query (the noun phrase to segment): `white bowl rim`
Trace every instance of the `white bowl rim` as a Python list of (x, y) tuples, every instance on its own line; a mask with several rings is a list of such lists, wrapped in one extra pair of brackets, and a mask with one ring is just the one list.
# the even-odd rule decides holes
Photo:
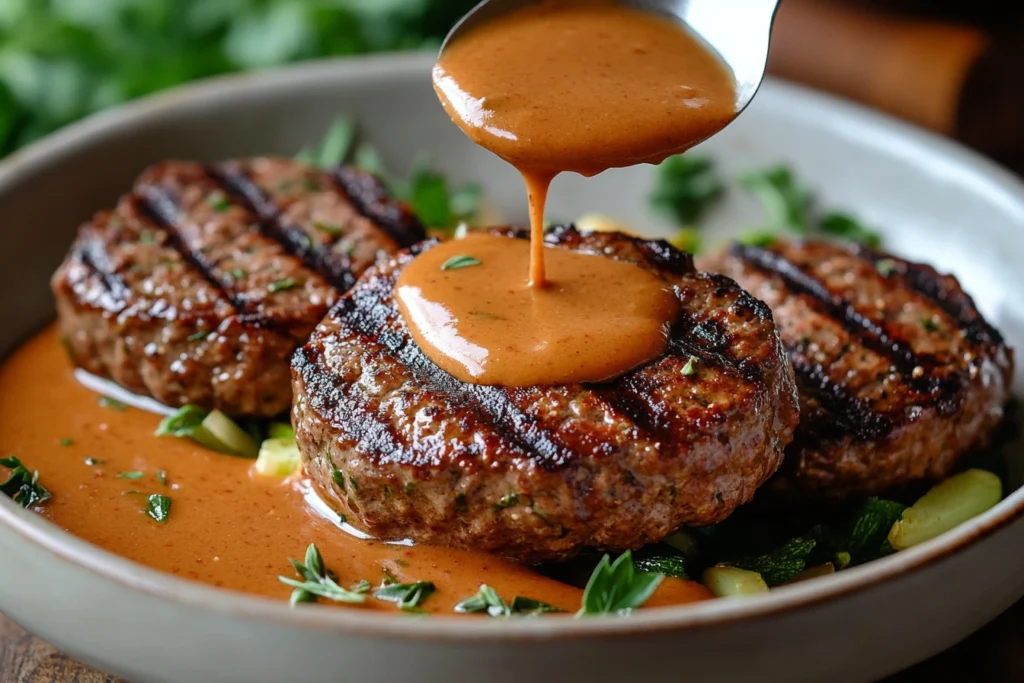
[[(1019, 487), (990, 510), (938, 538), (905, 551), (819, 579), (778, 588), (765, 595), (743, 599), (720, 599), (685, 605), (638, 611), (628, 617), (592, 617), (581, 619), (554, 617), (509, 620), (448, 618), (412, 619), (386, 612), (307, 606), (291, 609), (287, 602), (215, 588), (152, 569), (107, 551), (74, 536), (36, 513), (24, 510), (0, 495), (0, 523), (55, 556), (131, 589), (164, 600), (231, 617), (272, 621), (281, 625), (366, 636), (400, 637), (444, 641), (542, 640), (641, 635), (654, 631), (673, 632), (758, 620), (853, 594), (902, 577), (925, 564), (940, 563), (1024, 516), (1024, 487)], [(89, 117), (14, 153), (0, 164), (0, 195), (25, 175), (76, 148), (110, 132), (253, 90), (275, 91), (295, 89), (305, 83), (339, 79), (351, 81), (427, 74), (435, 53), (415, 52), (316, 61), (252, 74), (220, 76), (144, 98)], [(794, 116), (820, 119), (823, 112), (846, 124), (855, 123), (902, 153), (934, 164), (957, 168), (957, 175), (978, 191), (1024, 217), (1024, 183), (1007, 170), (959, 144), (867, 108), (793, 84), (770, 79), (767, 87), (789, 102)]]

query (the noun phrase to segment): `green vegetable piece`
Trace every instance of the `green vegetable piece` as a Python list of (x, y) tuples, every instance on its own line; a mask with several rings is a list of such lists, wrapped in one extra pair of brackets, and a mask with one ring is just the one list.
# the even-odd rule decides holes
[(766, 215), (765, 227), (776, 231), (785, 230), (801, 234), (811, 233), (811, 215), (812, 195), (807, 189), (800, 185), (789, 168), (781, 165), (763, 170), (745, 173), (739, 177), (741, 185), (753, 193), (761, 203)]
[(360, 581), (351, 591), (338, 585), (334, 576), (326, 567), (320, 552), (314, 544), (310, 544), (307, 548), (304, 564), (290, 558), (289, 561), (302, 581), (282, 576), (278, 577), (280, 582), (294, 588), (290, 598), (290, 603), (292, 607), (301, 602), (315, 602), (318, 596), (338, 602), (356, 604), (365, 602), (370, 586), (368, 581)]
[(683, 226), (691, 226), (699, 222), (702, 217), (723, 198), (725, 187), (710, 158), (686, 154), (671, 156), (659, 165), (654, 188), (649, 200), (652, 208)]
[(681, 371), (682, 376), (690, 376), (694, 375), (695, 371), (695, 364), (699, 361), (696, 357), (691, 355)]
[(268, 437), (272, 439), (295, 439), (295, 432), (292, 426), (289, 422), (280, 422), (276, 421), (270, 423), (268, 430)]
[(689, 580), (689, 575), (686, 568), (686, 558), (680, 555), (664, 553), (664, 555), (644, 550), (638, 551), (634, 558), (634, 563), (637, 570), (642, 572)]
[(724, 565), (718, 565), (706, 569), (702, 576), (702, 583), (717, 597), (728, 597), (745, 596), (768, 592), (769, 588), (767, 584), (757, 572), (746, 570)]
[(843, 239), (865, 245), (875, 249), (881, 245), (881, 238), (878, 233), (867, 228), (857, 220), (845, 214), (837, 213), (830, 213), (822, 218), (818, 227), (821, 232)]
[(39, 483), (39, 471), (29, 471), (18, 458), (12, 455), (6, 458), (0, 458), (0, 466), (10, 470), (8, 479), (0, 484), (0, 491), (24, 508), (42, 505), (51, 499), (52, 495), (44, 486)]
[(153, 494), (148, 497), (147, 503), (146, 514), (155, 521), (162, 524), (166, 522), (170, 513), (172, 501), (168, 496), (160, 494)]
[(436, 590), (433, 582), (418, 581), (414, 583), (385, 583), (373, 593), (374, 597), (380, 600), (394, 602), (400, 609), (408, 611), (416, 610)]
[(143, 472), (139, 471), (125, 471), (117, 474), (117, 478), (125, 479), (130, 480), (140, 480), (143, 476)]
[(297, 447), (294, 437), (290, 438), (270, 438), (262, 442), (254, 467), (260, 475), (272, 477), (286, 477), (301, 468), (301, 455)]
[(342, 116), (334, 120), (322, 140), (316, 148), (304, 148), (295, 158), (299, 162), (324, 168), (334, 167), (342, 164), (348, 156), (354, 142), (356, 131), (356, 124), (354, 118)]
[(159, 425), (155, 433), (158, 436), (172, 436), (182, 438), (191, 438), (195, 431), (201, 424), (208, 414), (206, 410), (194, 405), (186, 405), (179, 409), (173, 414), (164, 418)]
[(454, 612), (467, 614), (476, 613), (486, 613), (493, 617), (511, 616), (511, 607), (498, 594), (492, 587), (482, 584), (476, 594), (459, 602), (454, 608)]
[(892, 553), (893, 549), (889, 544), (887, 537), (893, 525), (901, 516), (906, 508), (903, 503), (872, 497), (863, 502), (854, 517), (850, 528), (848, 544), (849, 563), (861, 564)]
[(738, 243), (748, 246), (766, 248), (779, 239), (778, 233), (771, 230), (761, 230), (757, 231), (749, 231), (742, 234), (737, 238)]
[(73, 439), (69, 438), (64, 438), (59, 441), (60, 446), (65, 447), (69, 447), (73, 445), (74, 443)]
[(609, 613), (624, 615), (641, 606), (653, 593), (663, 579), (663, 575), (636, 571), (631, 552), (627, 550), (612, 563), (608, 554), (604, 555), (592, 573), (584, 592), (581, 609), (577, 616)]
[(187, 337), (187, 341), (193, 342), (202, 341), (206, 339), (212, 332), (208, 330), (201, 330)]
[(511, 492), (502, 496), (502, 498), (494, 505), (496, 512), (519, 504), (520, 500), (519, 494), (515, 492)]
[(816, 545), (816, 540), (809, 538), (797, 537), (790, 540), (772, 552), (757, 556), (740, 559), (730, 564), (738, 569), (743, 569), (759, 573), (768, 586), (776, 586), (789, 582), (792, 578), (806, 567), (806, 559)]
[(903, 550), (932, 539), (981, 514), (998, 503), (1002, 497), (1002, 484), (998, 476), (985, 470), (971, 469), (950, 478), (936, 485), (903, 513), (902, 518), (893, 525), (888, 537), (889, 542), (895, 550)]
[(465, 255), (455, 255), (446, 260), (441, 266), (441, 270), (445, 271), (458, 269), (480, 265), (481, 261), (471, 256)]
[(216, 410), (208, 412), (194, 405), (186, 405), (161, 422), (156, 432), (157, 436), (172, 436), (180, 438), (188, 438), (216, 452), (250, 458), (257, 458), (259, 449), (252, 436), (222, 412)]

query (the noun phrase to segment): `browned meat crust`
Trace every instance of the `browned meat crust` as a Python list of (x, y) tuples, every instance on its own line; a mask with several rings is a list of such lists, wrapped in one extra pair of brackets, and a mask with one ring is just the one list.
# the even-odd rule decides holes
[(289, 409), (291, 398), (288, 359), (339, 296), (379, 255), (391, 253), (424, 237), (422, 227), (403, 205), (389, 200), (375, 179), (354, 169), (317, 170), (287, 160), (265, 158), (207, 166), (195, 163), (169, 162), (148, 169), (113, 211), (103, 211), (82, 227), (69, 255), (52, 279), (62, 331), (77, 365), (171, 406), (191, 403), (241, 416), (271, 416)]
[[(561, 558), (587, 547), (614, 549), (634, 548), (662, 538), (683, 524), (709, 524), (725, 518), (775, 472), (797, 421), (795, 384), (769, 310), (726, 277), (694, 272), (691, 258), (665, 244), (606, 233), (581, 234), (571, 227), (548, 232), (547, 243), (637, 263), (674, 285), (683, 309), (672, 330), (670, 348), (663, 356), (606, 384), (507, 388), (460, 383), (428, 360), (413, 342), (392, 298), (393, 282), (417, 253), (434, 245), (429, 241), (369, 270), (295, 354), (293, 418), (306, 469), (332, 506), (376, 536), (487, 550), (527, 560)], [(682, 370), (693, 356), (693, 375)]]
[(801, 395), (801, 422), (782, 471), (771, 486), (811, 496), (838, 499), (880, 492), (916, 481), (948, 477), (966, 451), (984, 445), (993, 427), (1001, 421), (1011, 388), (1013, 356), (998, 332), (985, 320), (954, 277), (937, 273), (933, 268), (860, 247), (815, 241), (778, 242), (765, 248), (737, 245), (700, 265), (733, 278), (772, 308), (795, 371)]

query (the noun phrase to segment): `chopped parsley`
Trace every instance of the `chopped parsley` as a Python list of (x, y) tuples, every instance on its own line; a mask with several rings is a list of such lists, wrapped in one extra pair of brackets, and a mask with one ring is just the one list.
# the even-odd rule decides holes
[(69, 447), (73, 445), (74, 444), (74, 440), (70, 438), (64, 438), (59, 441), (60, 446), (65, 447)]
[(235, 280), (241, 280), (247, 276), (247, 271), (239, 267), (231, 269), (230, 273), (231, 277)]
[(877, 270), (882, 276), (887, 277), (898, 270), (898, 264), (893, 258), (882, 258), (875, 265)]
[(280, 280), (270, 283), (267, 288), (270, 293), (276, 293), (289, 290), (299, 285), (293, 277), (287, 277)]
[(469, 255), (455, 255), (445, 261), (441, 266), (442, 271), (452, 270), (481, 265), (481, 261)]
[(116, 475), (118, 478), (130, 480), (140, 480), (143, 476), (143, 472), (139, 471), (127, 471), (125, 472), (121, 472)]
[(514, 492), (511, 492), (504, 495), (494, 506), (496, 511), (498, 511), (517, 505), (520, 501), (520, 497), (518, 493)]
[(226, 212), (232, 205), (226, 196), (221, 192), (212, 192), (207, 199), (208, 203), (216, 212)]
[(186, 341), (193, 342), (202, 341), (206, 339), (211, 333), (211, 331), (205, 330), (204, 331), (200, 331), (188, 336)]
[(626, 551), (612, 563), (608, 554), (603, 556), (591, 575), (584, 592), (582, 606), (577, 615), (612, 614), (624, 615), (639, 607), (649, 599), (664, 578), (662, 574), (637, 571), (630, 551)]
[(665, 215), (681, 226), (694, 226), (714, 206), (719, 203), (725, 193), (725, 187), (710, 158), (685, 154), (672, 156), (659, 165), (654, 188), (649, 200), (653, 209)]
[(343, 493), (346, 489), (346, 482), (345, 475), (343, 471), (338, 469), (333, 470), (332, 479), (337, 486)]
[(461, 601), (455, 606), (454, 611), (458, 613), (468, 614), (485, 613), (492, 617), (507, 617), (514, 614), (527, 616), (531, 616), (545, 613), (564, 612), (560, 608), (532, 598), (517, 595), (510, 604), (500, 597), (496, 590), (486, 584), (482, 584), (477, 593)]
[(151, 494), (147, 500), (146, 515), (161, 524), (166, 522), (170, 513), (172, 501), (168, 496), (160, 494)]
[(431, 582), (418, 581), (414, 583), (398, 583), (387, 581), (372, 594), (377, 599), (396, 603), (399, 608), (406, 611), (413, 611), (418, 609), (426, 599), (435, 592), (435, 585)]
[(340, 237), (343, 233), (341, 226), (336, 224), (323, 222), (314, 222), (314, 228), (332, 237)]
[(695, 365), (698, 360), (696, 357), (691, 355), (682, 369), (680, 373), (684, 376), (692, 376), (695, 372)]
[(920, 322), (923, 329), (930, 332), (935, 332), (940, 329), (940, 325), (932, 318), (925, 317), (927, 318), (922, 318)]
[(326, 568), (321, 553), (313, 543), (307, 547), (304, 564), (290, 558), (289, 561), (302, 581), (282, 576), (278, 577), (280, 581), (294, 589), (290, 598), (290, 603), (293, 607), (300, 602), (315, 602), (319, 596), (338, 602), (349, 603), (364, 603), (371, 584), (364, 580), (355, 585), (351, 590), (343, 588), (337, 583), (335, 574)]
[(0, 458), (0, 465), (10, 470), (8, 479), (0, 484), (0, 491), (11, 498), (14, 502), (26, 508), (46, 503), (52, 497), (50, 492), (39, 482), (39, 471), (29, 471), (18, 458), (12, 455), (6, 458)]
[(125, 411), (127, 407), (125, 403), (107, 396), (101, 396), (98, 400), (99, 406), (112, 409), (122, 412)]

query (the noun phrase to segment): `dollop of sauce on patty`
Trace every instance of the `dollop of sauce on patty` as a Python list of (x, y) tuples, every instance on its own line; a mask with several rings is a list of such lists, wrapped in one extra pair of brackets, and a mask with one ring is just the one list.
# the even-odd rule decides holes
[[(735, 81), (727, 65), (681, 23), (606, 0), (544, 0), (472, 30), (446, 48), (433, 71), (434, 86), (447, 113), (473, 141), (515, 165), (525, 180), (530, 204), (531, 238), (528, 253), (521, 243), (494, 237), (438, 247), (417, 258), (401, 277), (398, 295), (402, 312), (418, 344), (433, 361), (462, 381), (513, 386), (607, 380), (655, 357), (664, 350), (666, 330), (678, 312), (664, 284), (639, 267), (581, 254), (567, 254), (543, 246), (544, 207), (550, 182), (559, 172), (572, 171), (589, 176), (614, 167), (658, 162), (692, 147), (727, 125), (736, 115)], [(465, 256), (480, 262), (472, 274), (463, 267), (442, 271), (443, 257)]]

